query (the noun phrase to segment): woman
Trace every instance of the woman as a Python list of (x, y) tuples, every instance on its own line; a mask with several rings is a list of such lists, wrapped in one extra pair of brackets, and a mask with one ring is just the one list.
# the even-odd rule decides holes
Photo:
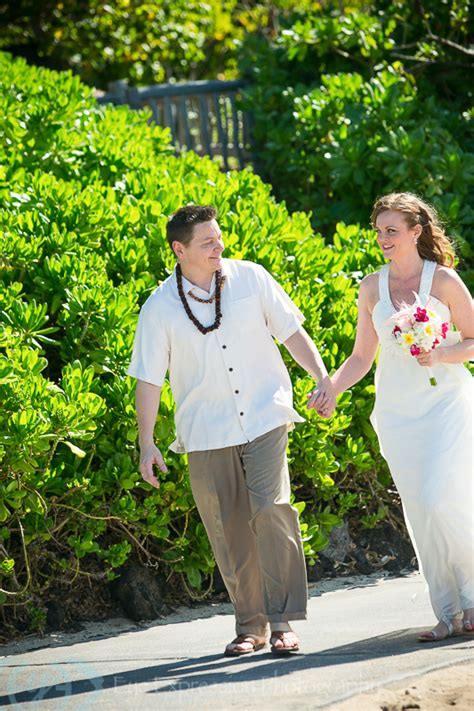
[[(433, 208), (411, 193), (395, 193), (380, 198), (374, 205), (372, 220), (380, 247), (389, 263), (363, 279), (360, 289), (357, 334), (352, 354), (331, 378), (336, 396), (351, 387), (370, 370), (379, 344), (380, 348), (375, 378), (376, 401), (371, 420), (402, 500), (406, 521), (422, 571), (428, 584), (432, 604), (438, 623), (433, 630), (421, 634), (420, 641), (438, 641), (451, 635), (474, 631), (474, 565), (473, 454), (472, 429), (473, 423), (472, 378), (462, 363), (474, 357), (474, 318), (472, 301), (467, 288), (453, 269), (454, 251), (440, 224)], [(424, 304), (430, 297), (430, 305), (443, 319), (456, 327), (436, 349), (413, 356), (399, 348), (392, 333), (395, 324), (391, 318), (402, 305), (415, 303), (415, 291)], [(325, 417), (331, 414), (319, 397), (315, 395), (307, 402)], [(430, 385), (430, 374), (436, 378), (437, 386)]]

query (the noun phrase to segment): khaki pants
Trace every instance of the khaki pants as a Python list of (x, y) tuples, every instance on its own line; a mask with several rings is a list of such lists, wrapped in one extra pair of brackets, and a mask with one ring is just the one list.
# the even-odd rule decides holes
[(290, 487), (286, 454), (287, 442), (287, 427), (281, 426), (248, 443), (216, 450), (189, 452), (188, 457), (191, 488), (200, 515), (205, 527), (220, 571), (235, 609), (237, 634), (248, 633), (264, 635), (269, 621), (273, 629), (279, 629), (278, 624), (297, 619), (305, 619), (307, 596), (306, 571), (297, 512), (290, 504)]

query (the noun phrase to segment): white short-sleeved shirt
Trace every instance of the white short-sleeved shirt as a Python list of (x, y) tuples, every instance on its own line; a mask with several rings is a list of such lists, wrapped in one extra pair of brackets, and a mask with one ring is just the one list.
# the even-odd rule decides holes
[[(171, 388), (176, 404), (175, 421), (177, 438), (169, 448), (176, 452), (189, 452), (223, 448), (248, 442), (285, 423), (290, 427), (305, 420), (293, 408), (291, 381), (274, 338), (282, 343), (298, 330), (305, 318), (286, 293), (262, 266), (246, 261), (222, 259), (222, 273), (225, 277), (221, 300), (222, 320), (219, 328), (204, 335), (190, 321), (179, 298), (175, 272), (153, 292), (142, 307), (138, 321), (132, 358), (127, 374), (149, 383), (162, 387), (168, 368)], [(205, 327), (212, 324), (215, 317), (215, 304), (200, 304), (187, 295), (192, 312)], [(214, 292), (214, 278), (209, 293), (183, 279), (183, 288), (186, 295), (191, 288), (194, 295), (204, 299)]]

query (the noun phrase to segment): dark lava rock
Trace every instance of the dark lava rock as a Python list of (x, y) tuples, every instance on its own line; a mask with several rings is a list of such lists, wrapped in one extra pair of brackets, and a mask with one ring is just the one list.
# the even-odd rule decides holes
[[(315, 564), (311, 566), (307, 565), (307, 578), (308, 582), (317, 582), (325, 577), (328, 577), (331, 573), (326, 570), (326, 566), (322, 562), (320, 553), (319, 557)], [(331, 564), (332, 568), (334, 568), (334, 564), (327, 559)]]
[(394, 557), (384, 565), (384, 570), (391, 572), (397, 572), (403, 569), (411, 569), (413, 570), (417, 568), (415, 552), (407, 534), (401, 533), (387, 522), (383, 522), (372, 529), (359, 530), (356, 542), (359, 548), (368, 549), (381, 556), (386, 556)]
[(66, 615), (65, 611), (63, 607), (58, 601), (54, 600), (50, 600), (47, 604), (47, 614), (46, 619), (47, 625), (49, 630), (54, 631), (64, 629), (66, 622)]
[(324, 557), (336, 563), (340, 562), (344, 562), (347, 556), (351, 550), (352, 544), (351, 538), (349, 532), (348, 522), (346, 520), (342, 526), (334, 527), (329, 534), (329, 543), (323, 553)]
[(119, 577), (110, 583), (112, 596), (120, 603), (125, 614), (135, 621), (154, 619), (160, 615), (164, 609), (163, 596), (158, 575), (154, 570), (135, 561), (126, 563)]
[(329, 535), (329, 544), (323, 551), (318, 554), (318, 559), (313, 566), (307, 566), (307, 578), (309, 582), (316, 582), (324, 578), (334, 577), (342, 573), (337, 569), (339, 563), (343, 563), (347, 558), (350, 553), (353, 546), (349, 532), (348, 523), (344, 522), (342, 526), (336, 527), (332, 529)]
[(365, 575), (373, 573), (375, 569), (368, 560), (366, 555), (362, 549), (355, 547), (351, 552), (351, 556), (355, 563), (355, 569), (360, 573)]
[(228, 599), (228, 593), (221, 575), (217, 565), (215, 566), (213, 573), (213, 581), (212, 588), (214, 593), (218, 595), (223, 595)]

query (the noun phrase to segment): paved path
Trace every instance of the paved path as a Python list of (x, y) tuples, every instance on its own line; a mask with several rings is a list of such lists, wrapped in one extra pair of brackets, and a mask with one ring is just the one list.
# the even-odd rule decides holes
[(433, 620), (424, 583), (417, 574), (402, 578), (358, 578), (355, 584), (339, 580), (340, 589), (320, 595), (316, 584), (311, 591), (308, 621), (294, 623), (294, 629), (301, 637), (302, 653), (286, 658), (273, 658), (268, 649), (247, 657), (227, 659), (222, 656), (223, 647), (233, 636), (233, 620), (228, 605), (208, 605), (192, 613), (197, 618), (180, 622), (183, 616), (173, 615), (164, 622), (130, 628), (126, 631), (110, 623), (108, 637), (75, 642), (77, 635), (57, 635), (49, 639), (50, 647), (15, 654), (15, 646), (6, 647), (7, 656), (0, 659), (0, 705), (31, 711), (83, 711), (99, 708), (104, 711), (135, 711), (189, 709), (225, 711), (232, 708), (298, 710), (322, 708), (358, 693), (442, 667), (473, 659), (474, 637), (451, 638), (442, 643), (421, 645), (415, 639), (417, 632), (430, 626)]

